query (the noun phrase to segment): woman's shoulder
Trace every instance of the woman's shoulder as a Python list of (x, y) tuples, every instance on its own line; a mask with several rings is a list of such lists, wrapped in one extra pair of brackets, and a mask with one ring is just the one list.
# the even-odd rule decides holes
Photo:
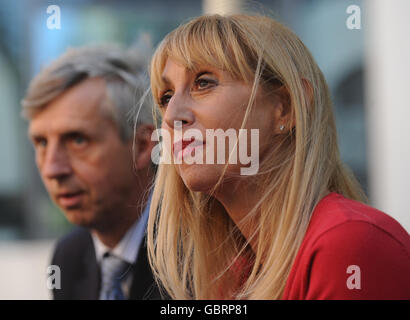
[[(410, 236), (398, 222), (386, 214), (378, 210), (360, 202), (348, 199), (337, 193), (331, 193), (321, 200), (316, 207), (313, 214), (308, 228), (291, 271), (285, 291), (284, 299), (410, 299), (410, 275), (408, 271), (410, 267)], [(357, 279), (356, 283), (351, 283), (353, 279)]]
[(346, 244), (359, 240), (365, 240), (370, 236), (388, 237), (402, 245), (407, 251), (410, 256), (410, 236), (398, 221), (387, 214), (379, 210), (361, 202), (346, 198), (343, 195), (333, 192), (323, 198), (316, 206), (313, 212), (309, 226), (306, 234), (306, 238), (316, 242), (324, 238), (330, 237), (334, 238), (336, 235), (340, 235), (341, 241), (345, 241)]

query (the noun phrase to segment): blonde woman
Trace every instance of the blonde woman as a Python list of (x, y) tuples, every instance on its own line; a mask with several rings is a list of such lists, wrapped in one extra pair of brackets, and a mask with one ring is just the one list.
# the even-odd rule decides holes
[[(148, 242), (150, 260), (156, 277), (168, 294), (176, 299), (410, 299), (410, 241), (408, 233), (391, 217), (365, 204), (365, 197), (357, 181), (340, 160), (330, 95), (324, 77), (308, 50), (292, 31), (268, 17), (244, 15), (221, 16), (212, 15), (195, 18), (167, 35), (156, 50), (151, 63), (151, 83), (152, 93), (161, 115), (161, 128), (172, 140), (171, 148), (164, 142), (162, 156), (169, 152), (173, 163), (162, 162), (158, 170), (149, 219)], [(207, 130), (225, 131), (248, 133), (247, 151), (256, 145), (249, 137), (252, 130), (257, 130), (258, 169), (251, 174), (243, 174), (244, 164), (229, 160), (244, 144), (236, 139), (236, 148), (221, 148), (207, 139)], [(215, 161), (207, 155), (215, 150), (215, 158), (222, 149), (225, 161)], [(189, 130), (199, 132), (202, 136), (180, 140)], [(202, 157), (203, 163), (183, 160)]]

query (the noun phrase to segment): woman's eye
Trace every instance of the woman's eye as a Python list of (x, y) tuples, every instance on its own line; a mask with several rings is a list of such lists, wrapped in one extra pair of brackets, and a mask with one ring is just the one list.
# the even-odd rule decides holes
[(172, 97), (173, 96), (169, 93), (165, 93), (165, 94), (161, 96), (160, 101), (160, 105), (161, 107), (165, 107), (167, 106), (169, 102)]
[(196, 84), (197, 89), (201, 90), (209, 88), (217, 84), (217, 81), (212, 79), (200, 78), (195, 81), (195, 86)]

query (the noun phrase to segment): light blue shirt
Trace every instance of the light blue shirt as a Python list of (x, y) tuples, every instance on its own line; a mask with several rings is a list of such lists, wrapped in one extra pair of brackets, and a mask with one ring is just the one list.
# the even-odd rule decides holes
[[(147, 204), (139, 219), (132, 225), (117, 245), (112, 250), (103, 244), (95, 233), (91, 233), (94, 244), (97, 262), (100, 265), (103, 255), (107, 252), (118, 257), (131, 264), (134, 264), (136, 260), (143, 240), (145, 235), (152, 195), (152, 192), (148, 199)], [(122, 289), (124, 294), (128, 299), (132, 281), (132, 273), (130, 272), (126, 277), (122, 283)]]

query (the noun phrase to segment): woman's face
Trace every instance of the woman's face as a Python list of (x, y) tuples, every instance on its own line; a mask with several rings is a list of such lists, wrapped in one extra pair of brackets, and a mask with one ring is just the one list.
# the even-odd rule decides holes
[[(218, 180), (223, 172), (225, 163), (229, 162), (223, 182), (230, 178), (241, 176), (241, 168), (255, 166), (254, 161), (260, 161), (264, 153), (271, 145), (272, 138), (274, 134), (275, 120), (280, 113), (280, 100), (274, 95), (266, 95), (261, 89), (257, 92), (253, 108), (245, 125), (246, 133), (244, 138), (239, 139), (236, 160), (229, 161), (229, 152), (232, 148), (224, 136), (238, 137), (239, 132), (252, 90), (251, 85), (234, 79), (226, 72), (207, 66), (202, 66), (195, 72), (188, 69), (169, 58), (166, 63), (162, 76), (165, 86), (160, 93), (159, 100), (163, 115), (162, 129), (169, 131), (172, 144), (172, 151), (178, 172), (187, 187), (192, 190), (206, 192), (211, 190)], [(252, 160), (247, 158), (249, 164), (244, 164), (246, 157), (253, 155)], [(190, 140), (188, 133), (194, 133), (194, 139)], [(252, 134), (250, 129), (256, 129), (259, 137), (255, 136), (255, 130)], [(184, 142), (178, 143), (184, 136)], [(202, 159), (202, 163), (195, 160)], [(209, 129), (218, 130), (213, 132)]]

